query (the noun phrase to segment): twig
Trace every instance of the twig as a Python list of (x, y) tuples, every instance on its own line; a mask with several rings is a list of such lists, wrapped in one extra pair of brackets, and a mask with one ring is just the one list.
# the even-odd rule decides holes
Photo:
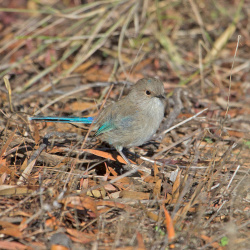
[(207, 108), (199, 112), (193, 116), (181, 122), (166, 130), (161, 133), (161, 134), (165, 134), (169, 132), (177, 127), (178, 127), (184, 124), (198, 116), (205, 111), (209, 109)]
[(229, 183), (228, 184), (227, 188), (228, 190), (232, 182), (240, 167), (240, 165), (238, 165)]
[(190, 134), (187, 135), (183, 137), (179, 140), (165, 148), (161, 151), (154, 155), (153, 158), (154, 159), (159, 156), (163, 153), (172, 148), (176, 146), (184, 141), (188, 140), (190, 138), (196, 134), (201, 132), (201, 130), (199, 129), (195, 131)]

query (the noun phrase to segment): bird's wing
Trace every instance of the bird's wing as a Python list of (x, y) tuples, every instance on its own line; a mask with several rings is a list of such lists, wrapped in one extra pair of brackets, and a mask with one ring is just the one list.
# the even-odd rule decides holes
[[(97, 131), (95, 135), (97, 136), (107, 132), (109, 132), (117, 130), (129, 129), (129, 127), (133, 126), (134, 121), (136, 117), (133, 112), (136, 112), (134, 107), (132, 106), (130, 102), (123, 104), (124, 100), (121, 100), (116, 103), (114, 103), (106, 107), (101, 113), (98, 118), (96, 124)], [(127, 109), (124, 110), (123, 106), (126, 105)]]
[(95, 134), (95, 136), (97, 136), (103, 133), (113, 130), (115, 127), (113, 123), (109, 121), (107, 121), (103, 123), (98, 129)]

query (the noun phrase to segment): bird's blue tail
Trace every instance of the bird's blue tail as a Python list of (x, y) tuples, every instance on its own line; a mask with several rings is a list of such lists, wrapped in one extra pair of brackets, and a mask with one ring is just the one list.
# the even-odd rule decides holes
[(43, 117), (38, 116), (36, 117), (29, 117), (29, 120), (35, 121), (48, 122), (52, 122), (69, 123), (76, 123), (91, 124), (93, 122), (94, 118), (95, 117)]

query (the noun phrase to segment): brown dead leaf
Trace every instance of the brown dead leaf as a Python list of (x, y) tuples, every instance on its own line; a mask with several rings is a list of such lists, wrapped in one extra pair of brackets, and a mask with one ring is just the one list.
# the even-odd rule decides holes
[[(82, 73), (84, 72), (93, 65), (96, 61), (97, 60), (90, 60), (82, 64), (73, 71), (77, 73)], [(71, 68), (72, 66), (72, 64), (71, 63), (67, 63), (65, 60), (62, 65), (62, 68), (65, 70), (67, 70)]]
[(146, 213), (148, 217), (149, 218), (155, 221), (158, 221), (159, 220), (159, 216), (156, 214), (150, 211), (147, 211)]
[(152, 58), (148, 58), (144, 60), (143, 60), (134, 67), (133, 72), (139, 72), (148, 65), (152, 62)]
[(155, 198), (159, 198), (160, 197), (161, 189), (162, 180), (160, 178), (158, 181), (157, 179), (157, 183), (156, 181), (153, 191), (153, 194)]
[(3, 173), (10, 174), (13, 172), (7, 167), (9, 166), (6, 166), (6, 159), (4, 159), (0, 158), (0, 174), (5, 174)]
[(91, 69), (84, 73), (84, 76), (87, 81), (91, 81), (93, 82), (100, 81), (107, 82), (109, 80), (110, 74), (111, 73), (106, 73), (105, 71), (96, 69), (97, 68), (91, 68)]
[(126, 199), (141, 200), (148, 200), (150, 197), (150, 193), (140, 192), (132, 191), (124, 190), (120, 192), (120, 198)]
[(144, 181), (148, 183), (154, 183), (155, 181), (155, 177), (153, 176), (148, 176), (144, 178)]
[(72, 207), (80, 210), (87, 209), (91, 210), (94, 214), (96, 218), (98, 215), (97, 207), (96, 202), (94, 199), (88, 196), (81, 196), (83, 197), (75, 196), (77, 197), (72, 196), (70, 197), (64, 198), (64, 199), (60, 201), (62, 203), (69, 207)]
[(3, 195), (18, 195), (31, 193), (38, 188), (40, 187), (36, 186), (30, 186), (28, 187), (24, 186), (8, 185), (1, 185), (0, 188), (0, 196)]
[(6, 221), (0, 221), (0, 226), (3, 228), (18, 228), (18, 225), (16, 225)]
[(158, 221), (159, 220), (159, 216), (151, 211), (141, 203), (140, 202), (140, 206), (141, 208), (148, 217), (149, 218), (155, 221)]
[(0, 249), (11, 250), (31, 250), (34, 248), (30, 247), (29, 247), (20, 243), (16, 242), (2, 241), (0, 241)]
[(83, 243), (88, 243), (96, 240), (96, 236), (94, 234), (90, 234), (78, 231), (78, 230), (67, 228), (67, 230), (66, 230), (68, 234), (70, 234), (71, 237), (70, 237), (73, 241)]
[(69, 248), (61, 245), (54, 244), (52, 245), (51, 246), (50, 250), (69, 250)]
[[(124, 188), (121, 184), (121, 183), (125, 184), (129, 184), (131, 182), (129, 178), (130, 177), (124, 177), (120, 179), (119, 178), (119, 183), (117, 182), (114, 184), (117, 186), (121, 189), (125, 189)], [(108, 179), (111, 180), (115, 179), (118, 177), (116, 176), (109, 176)]]
[(231, 136), (239, 138), (245, 138), (245, 133), (237, 131), (229, 130), (227, 130), (227, 133)]
[(104, 198), (106, 196), (106, 192), (104, 188), (99, 188), (101, 189), (96, 189), (87, 191), (87, 195), (91, 197), (98, 198)]
[(168, 193), (167, 194), (166, 200), (165, 198), (162, 203), (165, 204), (171, 204), (172, 202), (172, 195)]
[(27, 218), (24, 217), (22, 220), (22, 221), (19, 226), (19, 229), (21, 232), (28, 227), (28, 226), (27, 222), (26, 224)]
[(164, 205), (162, 206), (164, 211), (165, 217), (165, 222), (168, 235), (169, 242), (170, 241), (172, 241), (175, 237), (175, 232), (173, 224), (173, 222), (169, 213), (165, 207)]
[[(112, 155), (112, 154), (105, 152), (97, 150), (91, 149), (83, 149), (82, 151), (90, 153), (101, 157), (104, 158), (114, 161), (118, 160), (120, 163), (127, 164), (125, 160), (119, 155), (118, 155), (116, 160)], [(131, 160), (129, 161), (133, 164), (137, 164)]]
[(138, 245), (137, 250), (142, 250), (146, 249), (144, 244), (142, 234), (138, 232), (137, 232), (136, 236)]
[(105, 190), (110, 191), (116, 191), (116, 188), (111, 184), (106, 184), (108, 185), (104, 185)]
[(23, 237), (22, 233), (18, 227), (7, 227), (9, 228), (5, 228), (1, 230), (0, 229), (0, 234), (3, 234), (18, 238), (22, 238)]
[(200, 237), (207, 243), (211, 242), (211, 246), (216, 249), (220, 248), (220, 246), (218, 242), (212, 242), (212, 238), (205, 235), (201, 235)]
[[(110, 172), (114, 177), (118, 176), (117, 172), (112, 168), (110, 167), (108, 168)], [(109, 175), (109, 177), (110, 177), (110, 176)]]
[(180, 193), (180, 188), (181, 172), (183, 171), (179, 171), (177, 175), (176, 179), (174, 183), (172, 192), (173, 198), (172, 203), (176, 203)]
[(51, 216), (50, 218), (45, 221), (45, 227), (48, 229), (49, 228), (53, 230), (57, 230), (59, 223), (56, 218), (57, 217)]
[(88, 109), (95, 108), (96, 106), (96, 104), (89, 102), (73, 102), (75, 103), (71, 103), (70, 106), (71, 110), (74, 111), (82, 111), (86, 109)]
[(155, 162), (154, 164), (154, 178), (155, 176), (158, 180), (158, 176), (157, 176), (159, 172), (159, 170)]

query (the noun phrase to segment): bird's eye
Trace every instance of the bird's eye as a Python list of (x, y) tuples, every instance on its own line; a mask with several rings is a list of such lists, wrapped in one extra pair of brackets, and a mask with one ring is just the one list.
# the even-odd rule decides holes
[(145, 93), (147, 93), (145, 94), (149, 96), (150, 94), (151, 96), (151, 92), (148, 90), (147, 89)]

